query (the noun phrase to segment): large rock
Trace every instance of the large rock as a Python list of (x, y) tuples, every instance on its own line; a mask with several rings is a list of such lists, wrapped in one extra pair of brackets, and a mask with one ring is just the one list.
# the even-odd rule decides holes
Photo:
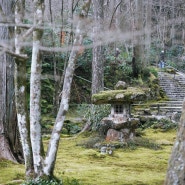
[(118, 81), (115, 87), (116, 90), (122, 90), (127, 89), (127, 85), (126, 82), (122, 81)]
[(107, 140), (110, 141), (125, 141), (123, 142), (130, 140), (128, 139), (133, 139), (133, 138), (135, 135), (135, 130), (139, 122), (139, 119), (137, 118), (129, 118), (126, 120), (123, 118), (118, 118), (106, 117), (108, 118), (104, 118), (101, 122), (99, 131), (101, 136)]
[(109, 129), (106, 136), (106, 140), (109, 141), (123, 141), (123, 133), (120, 131), (115, 130), (113, 129)]
[(114, 141), (127, 142), (128, 140), (132, 140), (134, 138), (135, 134), (135, 132), (132, 132), (134, 131), (128, 128), (124, 128), (126, 129), (122, 129), (118, 131), (118, 130), (113, 129), (109, 129), (106, 136), (106, 140), (109, 141)]

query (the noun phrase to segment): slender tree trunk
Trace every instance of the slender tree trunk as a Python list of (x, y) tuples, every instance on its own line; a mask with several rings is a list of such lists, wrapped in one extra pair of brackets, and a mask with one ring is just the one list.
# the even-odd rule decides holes
[(160, 36), (161, 44), (161, 49), (164, 50), (165, 44), (165, 36), (164, 38), (165, 34), (165, 27), (166, 25), (165, 20), (166, 20), (162, 12), (163, 6), (163, 0), (160, 0), (160, 5), (159, 3), (160, 8), (159, 15), (160, 15), (159, 22), (159, 28), (160, 34), (159, 32)]
[[(56, 115), (58, 110), (59, 104), (59, 97), (58, 99), (59, 95), (58, 93), (59, 85), (59, 81), (57, 75), (58, 77), (57, 70), (57, 62), (55, 52), (50, 53), (52, 54), (52, 58), (54, 71), (53, 70), (54, 80), (54, 86), (53, 101), (53, 107), (52, 111), (53, 115)], [(49, 5), (50, 19), (50, 23), (53, 27), (53, 21), (52, 4), (52, 0), (49, 0)], [(51, 39), (52, 47), (55, 47), (54, 29), (55, 28), (52, 28), (50, 35), (51, 35)]]
[(27, 112), (26, 90), (26, 60), (24, 59), (21, 60), (21, 58), (16, 58), (15, 61), (15, 89), (16, 103), (17, 117), (18, 121), (19, 129), (21, 140), (23, 151), (25, 163), (26, 175), (28, 177), (33, 175), (33, 160), (31, 147), (30, 132), (29, 120)]
[[(14, 62), (12, 57), (7, 54), (3, 53), (5, 54), (1, 54), (0, 59), (0, 114), (0, 157), (6, 158), (6, 159), (14, 161), (21, 161), (22, 159), (22, 151), (21, 144), (19, 138), (18, 128), (16, 118), (15, 104), (14, 97), (14, 79), (13, 75), (14, 71)], [(0, 0), (0, 8), (4, 14), (4, 15), (0, 17), (0, 21), (3, 22), (8, 22), (13, 23), (13, 7), (14, 1), (12, 0), (6, 1)], [(0, 26), (0, 40), (6, 45), (10, 46), (11, 43), (8, 43), (11, 39), (13, 36), (13, 32), (14, 30), (6, 25), (7, 26)]]
[[(26, 96), (26, 64), (27, 58), (21, 56), (22, 52), (21, 41), (22, 33), (23, 33), (21, 28), (17, 26), (15, 26), (15, 53), (17, 56), (15, 59), (15, 73), (14, 77), (15, 83), (15, 90), (16, 106), (18, 123), (21, 140), (23, 151), (25, 163), (26, 175), (28, 177), (32, 175), (33, 175), (33, 161), (31, 145), (30, 134), (30, 127), (29, 123), (28, 112)], [(17, 25), (23, 23), (24, 14), (25, 6), (25, 0), (21, 0), (17, 2), (15, 6), (15, 22)]]
[(173, 44), (174, 46), (175, 36), (175, 0), (172, 0), (172, 17), (171, 15), (172, 19), (171, 32), (170, 37), (172, 46)]
[[(37, 28), (37, 29), (33, 31), (33, 44), (32, 55), (31, 68), (30, 89), (30, 121), (31, 141), (33, 154), (34, 168), (35, 175), (38, 177), (43, 175), (42, 156), (42, 148), (41, 127), (40, 123), (41, 119), (41, 110), (40, 106), (41, 92), (41, 73), (42, 63), (40, 57), (39, 47), (41, 44), (42, 33), (43, 33), (42, 29)], [(34, 0), (34, 8), (35, 6), (34, 13), (34, 26), (43, 26), (43, 19), (44, 5), (44, 1), (42, 0)]]
[(142, 43), (144, 42), (142, 39), (143, 32), (142, 34), (143, 28), (143, 17), (142, 12), (143, 6), (142, 1), (138, 0), (136, 0), (136, 14), (135, 18), (136, 22), (135, 24), (136, 34), (134, 40), (135, 41), (133, 49), (133, 58), (132, 62), (133, 70), (133, 76), (137, 78), (141, 74), (141, 70), (144, 63), (143, 62), (143, 45)]
[(145, 34), (146, 32), (145, 44), (146, 52), (145, 63), (148, 64), (149, 60), (150, 53), (151, 39), (151, 31), (152, 15), (152, 0), (148, 0), (147, 2), (146, 9), (146, 26), (145, 31), (146, 29)]
[(66, 69), (63, 87), (62, 96), (62, 97), (59, 110), (52, 133), (48, 149), (44, 167), (44, 174), (49, 175), (53, 175), (54, 168), (56, 159), (56, 156), (58, 148), (60, 137), (60, 133), (62, 129), (66, 114), (68, 110), (69, 106), (70, 94), (73, 76), (74, 73), (76, 60), (79, 54), (79, 50), (83, 40), (83, 30), (85, 25), (83, 21), (83, 19), (87, 17), (89, 8), (92, 0), (88, 0), (84, 5), (80, 15), (80, 19), (77, 26), (76, 33), (74, 41), (72, 50), (69, 58), (68, 65)]
[(93, 5), (94, 19), (95, 21), (93, 29), (93, 36), (94, 34), (93, 41), (93, 52), (92, 71), (92, 94), (98, 93), (99, 91), (104, 89), (104, 61), (103, 50), (103, 46), (98, 42), (101, 40), (101, 36), (103, 31), (103, 7), (104, 1), (102, 0), (93, 0)]

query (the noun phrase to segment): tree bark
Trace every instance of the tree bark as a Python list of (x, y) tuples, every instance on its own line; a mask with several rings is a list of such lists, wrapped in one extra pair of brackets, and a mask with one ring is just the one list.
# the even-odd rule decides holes
[(171, 20), (172, 18), (171, 32), (170, 37), (172, 46), (173, 45), (175, 44), (175, 0), (172, 0), (172, 11), (171, 15), (172, 13)]
[(185, 100), (184, 98), (183, 104), (181, 117), (180, 122), (178, 128), (176, 140), (173, 147), (171, 156), (169, 161), (167, 173), (166, 178), (164, 185), (181, 185), (185, 184), (185, 137), (184, 139), (185, 133)]
[(152, 0), (148, 0), (147, 2), (146, 9), (146, 24), (145, 28), (146, 26), (145, 31), (146, 29), (145, 33), (146, 35), (145, 42), (146, 53), (145, 62), (147, 64), (149, 64), (150, 48), (151, 44), (151, 34), (152, 18)]
[(135, 35), (136, 33), (134, 40), (133, 55), (132, 65), (133, 67), (133, 76), (136, 78), (138, 78), (141, 73), (141, 70), (144, 63), (143, 62), (143, 42), (142, 38), (143, 32), (142, 34), (143, 28), (143, 17), (142, 13), (143, 5), (142, 1), (138, 0), (136, 0), (136, 6), (135, 25)]
[[(17, 162), (16, 156), (16, 151), (13, 151), (19, 146), (20, 148), (20, 146), (18, 137), (16, 117), (15, 107), (14, 100), (14, 94), (13, 77), (11, 73), (14, 69), (13, 60), (10, 56), (4, 54), (0, 56), (0, 108), (0, 150), (0, 158), (4, 158), (12, 161)], [(3, 30), (1, 26), (0, 31), (0, 38), (2, 32), (7, 32), (9, 31), (5, 28)], [(22, 152), (20, 151), (22, 150), (18, 151), (17, 152)], [(15, 145), (18, 144), (18, 146)]]
[[(30, 88), (30, 122), (31, 142), (33, 154), (34, 170), (36, 176), (39, 177), (43, 175), (42, 156), (42, 151), (41, 124), (40, 126), (41, 116), (40, 100), (41, 98), (41, 68), (42, 62), (40, 58), (39, 46), (41, 45), (41, 40), (43, 31), (42, 30), (42, 29), (37, 28), (37, 29), (33, 31), (33, 41), (32, 56), (31, 67)], [(42, 0), (34, 0), (34, 26), (39, 27), (39, 26), (43, 26), (43, 19), (44, 5), (44, 1)]]
[[(25, 167), (26, 171), (26, 176), (28, 177), (33, 175), (33, 161), (31, 145), (30, 134), (30, 127), (29, 123), (26, 93), (26, 64), (27, 58), (25, 58), (21, 56), (22, 52), (21, 39), (23, 32), (21, 28), (17, 26), (15, 26), (15, 53), (17, 56), (15, 59), (15, 72), (14, 76), (15, 88), (15, 93), (16, 105), (17, 117), (22, 146), (23, 150)], [(15, 23), (18, 25), (23, 23), (24, 14), (25, 6), (25, 0), (21, 0), (16, 2), (15, 9)]]
[(92, 1), (93, 3), (94, 21), (93, 33), (94, 37), (93, 38), (93, 52), (92, 71), (92, 94), (98, 93), (100, 91), (104, 89), (104, 65), (103, 46), (99, 43), (101, 39), (101, 37), (103, 30), (103, 7), (104, 1), (102, 0), (94, 0)]
[[(21, 144), (19, 138), (18, 128), (16, 118), (15, 103), (14, 98), (14, 79), (13, 75), (14, 71), (14, 62), (12, 57), (7, 54), (3, 53), (5, 54), (1, 54), (0, 59), (0, 111), (0, 150), (0, 157), (6, 158), (6, 159), (14, 161), (22, 161), (22, 151)], [(4, 15), (0, 17), (0, 21), (2, 22), (13, 23), (13, 7), (14, 1), (12, 0), (6, 1), (0, 0), (0, 9), (4, 11), (3, 12)], [(0, 26), (0, 40), (3, 41), (5, 45), (11, 46), (10, 40), (12, 39), (13, 35), (13, 28), (6, 25), (7, 26)]]
[(60, 106), (56, 119), (54, 127), (52, 133), (49, 145), (47, 152), (47, 155), (45, 159), (44, 166), (44, 174), (49, 175), (53, 175), (54, 168), (56, 159), (56, 156), (59, 144), (60, 137), (60, 133), (62, 129), (66, 114), (68, 110), (69, 106), (70, 94), (72, 81), (75, 68), (75, 66), (76, 60), (79, 54), (80, 48), (82, 44), (83, 39), (84, 35), (83, 34), (83, 30), (85, 26), (84, 22), (84, 18), (86, 18), (88, 14), (88, 11), (92, 0), (88, 0), (84, 5), (81, 12), (79, 21), (77, 26), (76, 31), (75, 37), (72, 50), (69, 58), (68, 65), (66, 69), (63, 86), (62, 95)]

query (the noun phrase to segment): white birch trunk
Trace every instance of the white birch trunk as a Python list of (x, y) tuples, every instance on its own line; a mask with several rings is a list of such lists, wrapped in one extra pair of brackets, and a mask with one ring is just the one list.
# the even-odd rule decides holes
[[(16, 103), (17, 117), (22, 146), (23, 150), (24, 160), (25, 162), (26, 176), (29, 176), (33, 174), (33, 161), (32, 154), (30, 137), (30, 133), (29, 120), (27, 111), (26, 90), (26, 61), (27, 59), (20, 56), (18, 55), (21, 55), (21, 45), (20, 47), (21, 42), (20, 39), (22, 35), (22, 31), (20, 27), (15, 26), (15, 53), (17, 56), (15, 59), (15, 73), (14, 77), (15, 85), (15, 97)], [(16, 3), (15, 8), (15, 24), (19, 24), (23, 23), (24, 11), (25, 0), (21, 0)]]
[(73, 47), (70, 55), (69, 60), (64, 79), (63, 89), (62, 93), (62, 97), (59, 110), (52, 133), (47, 153), (44, 164), (44, 174), (48, 175), (52, 175), (54, 169), (56, 158), (60, 137), (60, 133), (62, 129), (66, 114), (68, 110), (69, 104), (71, 86), (74, 72), (75, 68), (76, 58), (78, 57), (79, 53), (80, 46), (82, 45), (83, 37), (83, 30), (84, 26), (83, 22), (83, 18), (87, 17), (89, 8), (90, 6), (91, 0), (88, 0), (86, 4), (84, 5), (80, 16), (81, 18), (78, 23), (76, 31), (75, 38), (73, 45)]
[[(33, 33), (33, 40), (32, 59), (31, 68), (30, 89), (30, 124), (31, 140), (33, 155), (34, 167), (34, 171), (37, 177), (42, 176), (43, 174), (42, 163), (42, 159), (41, 150), (42, 150), (41, 127), (40, 123), (41, 117), (40, 103), (41, 89), (41, 66), (42, 64), (40, 58), (39, 46), (41, 45), (42, 31), (41, 29), (36, 29)], [(35, 6), (34, 15), (34, 25), (37, 26), (42, 26), (43, 20), (44, 5), (44, 1), (42, 0), (34, 0), (34, 8)]]

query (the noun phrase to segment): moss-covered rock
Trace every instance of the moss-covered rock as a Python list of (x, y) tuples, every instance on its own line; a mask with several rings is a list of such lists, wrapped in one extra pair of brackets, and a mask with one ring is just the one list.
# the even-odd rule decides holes
[(123, 81), (118, 81), (115, 87), (116, 90), (122, 90), (127, 89), (127, 84)]
[(177, 70), (176, 72), (176, 69), (171, 68), (167, 68), (164, 70), (168, 73), (172, 74), (176, 74)]

